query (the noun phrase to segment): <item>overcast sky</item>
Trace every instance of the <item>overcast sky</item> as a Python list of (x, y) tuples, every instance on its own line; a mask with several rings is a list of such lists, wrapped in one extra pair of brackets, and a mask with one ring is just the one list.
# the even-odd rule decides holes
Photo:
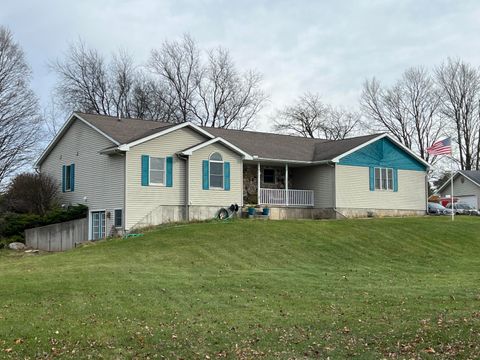
[(270, 96), (270, 103), (261, 115), (259, 129), (269, 130), (268, 116), (274, 109), (292, 101), (304, 91), (319, 92), (325, 101), (355, 109), (358, 105), (362, 82), (375, 75), (383, 83), (392, 83), (407, 67), (420, 65), (431, 66), (438, 64), (448, 57), (460, 57), (475, 65), (480, 65), (478, 38), (480, 31), (480, 1), (365, 0), (335, 1), (221, 1), (103, 0), (11, 1), (3, 0), (0, 9), (0, 23), (9, 27), (25, 51), (34, 73), (33, 86), (45, 105), (48, 101), (54, 80), (46, 65), (48, 61), (62, 56), (69, 43), (79, 38), (107, 54), (119, 48), (128, 48), (140, 64), (146, 61), (152, 48), (159, 47), (164, 40), (179, 38), (186, 32), (190, 33), (203, 49), (219, 45), (229, 48), (238, 67), (244, 69), (253, 68), (264, 74), (264, 88)]

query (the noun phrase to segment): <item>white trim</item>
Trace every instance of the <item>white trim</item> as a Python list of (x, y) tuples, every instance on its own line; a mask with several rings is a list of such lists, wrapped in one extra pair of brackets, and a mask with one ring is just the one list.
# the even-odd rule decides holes
[(40, 156), (34, 164), (34, 168), (38, 168), (53, 148), (57, 143), (60, 140), (76, 118), (102, 135), (106, 138), (111, 141), (116, 145), (120, 145), (120, 143), (115, 140), (99, 129), (94, 126), (90, 123), (77, 114), (78, 113), (73, 112), (67, 119), (61, 128), (57, 133), (49, 144), (44, 150)]
[[(149, 156), (149, 181), (149, 186), (165, 186), (166, 182), (166, 157)], [(162, 183), (155, 183), (151, 182), (151, 173), (152, 169), (151, 162), (152, 158), (158, 159), (162, 159), (163, 161), (163, 173)], [(152, 171), (162, 171), (162, 170), (161, 170), (156, 169)]]
[(244, 156), (245, 161), (246, 160), (253, 160), (253, 157), (247, 153), (231, 143), (224, 139), (220, 137), (216, 137), (188, 149), (180, 153), (183, 155), (189, 156), (193, 154), (196, 151), (214, 143), (220, 142), (221, 143), (225, 146)]
[(214, 136), (193, 123), (188, 122), (184, 122), (166, 129), (134, 141), (126, 144), (123, 144), (119, 147), (124, 151), (128, 151), (130, 147), (132, 147), (161, 136), (183, 128), (185, 127), (189, 127), (206, 136), (209, 138), (213, 139)]
[(289, 189), (288, 184), (289, 180), (288, 167), (288, 163), (285, 163), (285, 181), (286, 199), (285, 197), (286, 206), (289, 206)]
[[(445, 188), (446, 186), (447, 185), (451, 183), (452, 177), (454, 178), (458, 175), (462, 175), (463, 176), (468, 180), (480, 187), (480, 184), (475, 181), (460, 171), (456, 171), (449, 179), (449, 180), (444, 182), (444, 184), (442, 184), (442, 186), (437, 189), (437, 192), (439, 192)], [(452, 179), (454, 180), (456, 179)]]
[(424, 160), (412, 151), (388, 134), (386, 133), (378, 136), (370, 140), (365, 142), (350, 150), (332, 159), (333, 162), (339, 162), (341, 158), (342, 158), (352, 153), (381, 139), (386, 137), (403, 150), (409, 154), (424, 165), (425, 165), (428, 170), (431, 167), (429, 163)]
[(259, 161), (257, 164), (257, 204), (260, 204), (261, 196), (261, 166)]

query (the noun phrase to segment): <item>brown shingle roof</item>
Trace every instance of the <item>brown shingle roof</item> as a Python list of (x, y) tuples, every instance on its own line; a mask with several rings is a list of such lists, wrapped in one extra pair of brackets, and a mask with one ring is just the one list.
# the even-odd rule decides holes
[(175, 125), (170, 123), (128, 118), (128, 119), (111, 116), (75, 112), (75, 114), (88, 122), (121, 144), (127, 143), (137, 139), (142, 138), (151, 134)]
[[(379, 134), (356, 137), (337, 141), (332, 141), (321, 139), (313, 139), (296, 136), (259, 132), (203, 127), (204, 130), (217, 137), (221, 137), (251, 155), (266, 159), (290, 160), (295, 161), (328, 161), (380, 135)], [(121, 144), (128, 143), (166, 129), (177, 124), (146, 120), (118, 118), (111, 116), (77, 113), (82, 118)]]

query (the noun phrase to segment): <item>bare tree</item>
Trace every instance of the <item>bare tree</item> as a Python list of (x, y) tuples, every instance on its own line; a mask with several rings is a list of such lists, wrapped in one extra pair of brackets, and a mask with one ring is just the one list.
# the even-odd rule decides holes
[(193, 39), (186, 34), (182, 41), (165, 42), (161, 49), (152, 51), (149, 66), (165, 85), (168, 105), (173, 104), (176, 110), (174, 114), (176, 122), (193, 121), (203, 126), (229, 128), (244, 129), (251, 126), (255, 117), (261, 109), (267, 97), (261, 89), (261, 76), (253, 70), (241, 73), (237, 70), (227, 50), (220, 48), (208, 51), (205, 61)]
[(439, 137), (443, 129), (442, 118), (439, 111), (439, 96), (434, 83), (427, 71), (422, 68), (411, 68), (404, 72), (400, 80), (390, 88), (383, 88), (377, 80), (373, 79), (364, 83), (361, 99), (361, 107), (366, 118), (371, 120), (363, 123), (367, 129), (374, 132), (381, 131), (387, 131), (407, 147), (418, 152), (423, 159), (430, 161), (430, 155), (426, 152), (426, 148)]
[(277, 112), (273, 127), (277, 131), (284, 132), (311, 138), (320, 138), (332, 140), (339, 140), (353, 135), (359, 125), (360, 119), (359, 115), (348, 111), (342, 108), (335, 108), (322, 102), (321, 98), (318, 94), (306, 93), (299, 98), (295, 104), (287, 106), (283, 109)]
[(76, 110), (100, 114), (111, 115), (113, 108), (113, 102), (111, 98), (110, 87), (107, 71), (107, 66), (103, 57), (94, 49), (87, 48), (86, 44), (81, 40), (76, 43), (71, 44), (64, 60), (57, 60), (50, 64), (50, 68), (55, 71), (59, 79), (56, 85), (55, 91), (66, 110)]
[(47, 136), (47, 142), (54, 138), (54, 137), (60, 130), (62, 125), (61, 121), (65, 118), (65, 114), (60, 110), (60, 106), (56, 103), (55, 99), (52, 98), (48, 104), (43, 107), (41, 117), (43, 125), (45, 135)]
[(177, 41), (165, 42), (160, 50), (153, 50), (149, 64), (151, 69), (165, 81), (170, 90), (168, 94), (175, 105), (176, 111), (174, 115), (175, 122), (185, 122), (193, 119), (192, 108), (195, 108), (195, 94), (202, 76), (202, 71), (200, 68), (200, 53), (194, 40), (188, 35), (184, 35), (183, 41)]
[(460, 163), (461, 168), (465, 170), (479, 169), (480, 153), (480, 144), (479, 139), (480, 125), (479, 108), (480, 96), (480, 74), (479, 70), (464, 62), (458, 59), (456, 60), (448, 59), (447, 62), (436, 68), (435, 72), (437, 82), (441, 90), (441, 111), (453, 126), (452, 132), (455, 132), (455, 139), (459, 147)]
[(55, 88), (56, 98), (56, 103), (60, 103), (66, 112), (79, 111), (130, 118), (139, 118), (166, 121), (175, 121), (174, 115), (177, 113), (173, 103), (174, 98), (164, 84), (154, 79), (148, 75), (144, 68), (136, 66), (133, 58), (125, 49), (111, 55), (110, 61), (96, 50), (88, 47), (81, 40), (70, 45), (65, 57), (50, 63), (50, 68), (56, 73), (58, 80)]
[(351, 112), (341, 107), (329, 107), (329, 120), (327, 125), (322, 129), (323, 133), (323, 138), (333, 140), (341, 140), (352, 136), (358, 133), (360, 129), (361, 119), (361, 115), (356, 112)]
[(24, 54), (20, 46), (14, 41), (12, 33), (6, 28), (0, 26), (0, 186), (2, 186), (5, 180), (29, 161), (34, 153), (36, 142), (40, 128), (40, 118), (38, 114), (38, 101), (30, 87), (31, 71), (25, 60)]
[(248, 128), (255, 116), (261, 108), (266, 98), (265, 93), (260, 89), (261, 77), (258, 73), (251, 71), (241, 74), (238, 73), (230, 56), (228, 51), (222, 48), (218, 48), (208, 52), (208, 62), (198, 78), (198, 93), (199, 101), (196, 101), (192, 107), (192, 111), (196, 118), (198, 123), (204, 126), (243, 129)]

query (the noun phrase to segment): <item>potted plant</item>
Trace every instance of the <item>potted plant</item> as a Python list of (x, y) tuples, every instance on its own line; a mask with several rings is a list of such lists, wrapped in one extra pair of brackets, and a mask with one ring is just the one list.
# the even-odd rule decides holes
[(265, 206), (263, 209), (262, 214), (266, 216), (268, 216), (270, 212), (270, 210), (268, 206)]

